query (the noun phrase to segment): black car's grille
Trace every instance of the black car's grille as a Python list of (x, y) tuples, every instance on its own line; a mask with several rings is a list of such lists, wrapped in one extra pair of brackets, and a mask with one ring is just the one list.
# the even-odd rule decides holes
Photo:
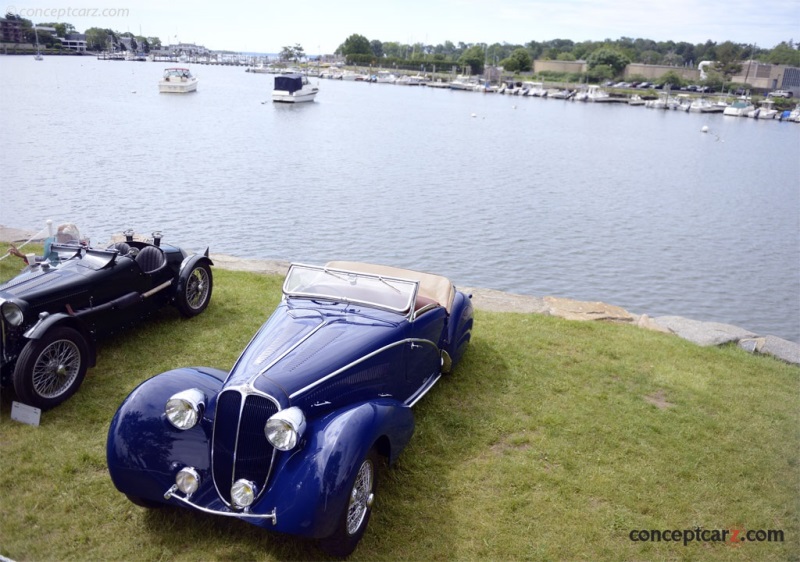
[(220, 393), (217, 404), (212, 449), (212, 463), (213, 477), (220, 494), (225, 501), (231, 503), (230, 492), (232, 483), (243, 478), (251, 481), (258, 485), (259, 490), (263, 490), (270, 472), (273, 448), (266, 438), (264, 430), (267, 419), (278, 411), (276, 404), (268, 398), (258, 395), (242, 395), (238, 390), (231, 390)]

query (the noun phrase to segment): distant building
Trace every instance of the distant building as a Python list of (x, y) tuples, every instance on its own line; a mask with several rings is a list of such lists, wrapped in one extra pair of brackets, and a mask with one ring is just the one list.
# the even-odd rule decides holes
[(769, 91), (780, 89), (792, 92), (794, 96), (800, 96), (800, 68), (783, 65), (766, 64), (751, 60), (743, 62), (741, 72), (732, 78), (733, 82), (749, 85), (756, 90)]
[(15, 20), (11, 20), (4, 18), (0, 18), (0, 42), (9, 42), (18, 43), (25, 42), (24, 30), (21, 21)]
[(86, 34), (79, 34), (69, 34), (64, 38), (60, 38), (63, 46), (68, 49), (81, 53), (86, 52), (87, 48)]

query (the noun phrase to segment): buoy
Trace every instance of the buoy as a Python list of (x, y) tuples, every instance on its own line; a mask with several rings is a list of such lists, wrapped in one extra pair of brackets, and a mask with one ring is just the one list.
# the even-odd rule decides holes
[(708, 133), (709, 129), (707, 125), (705, 125), (701, 128), (701, 132), (706, 133)]

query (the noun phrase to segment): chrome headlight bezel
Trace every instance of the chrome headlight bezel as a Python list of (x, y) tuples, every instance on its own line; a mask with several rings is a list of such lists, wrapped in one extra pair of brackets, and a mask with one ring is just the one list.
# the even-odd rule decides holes
[(24, 314), (23, 307), (18, 302), (10, 301), (5, 301), (0, 304), (0, 311), (2, 314), (3, 318), (8, 325), (15, 327), (21, 326), (24, 322)]
[(306, 428), (306, 422), (305, 417), (301, 409), (297, 407), (291, 407), (284, 410), (279, 411), (268, 419), (264, 427), (265, 436), (272, 446), (281, 451), (287, 451), (292, 449), (297, 446)]
[(204, 393), (198, 389), (194, 388), (177, 393), (173, 396), (165, 403), (165, 414), (168, 421), (176, 428), (180, 430), (188, 430), (195, 426), (202, 418), (205, 409), (206, 397)]
[(176, 474), (175, 481), (177, 487), (188, 499), (196, 492), (200, 485), (201, 480), (198, 472), (193, 467), (184, 467)]
[(244, 479), (239, 479), (231, 486), (231, 500), (234, 505), (240, 508), (247, 508), (251, 506), (258, 494), (257, 486), (252, 481)]

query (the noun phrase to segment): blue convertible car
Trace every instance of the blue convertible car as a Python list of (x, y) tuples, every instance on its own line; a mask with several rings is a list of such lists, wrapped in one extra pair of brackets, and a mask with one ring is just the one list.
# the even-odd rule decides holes
[(320, 540), (321, 548), (334, 555), (346, 556), (356, 547), (366, 528), (373, 504), (379, 460), (393, 461), (406, 446), (415, 428), (412, 408), (463, 355), (471, 336), (473, 310), (470, 298), (444, 277), (396, 268), (349, 262), (330, 262), (324, 267), (292, 264), (284, 282), (282, 302), (245, 349), (229, 373), (210, 368), (184, 368), (163, 373), (139, 385), (121, 405), (110, 426), (107, 445), (108, 468), (115, 486), (138, 506), (153, 507), (170, 504), (240, 519), (266, 528)]

